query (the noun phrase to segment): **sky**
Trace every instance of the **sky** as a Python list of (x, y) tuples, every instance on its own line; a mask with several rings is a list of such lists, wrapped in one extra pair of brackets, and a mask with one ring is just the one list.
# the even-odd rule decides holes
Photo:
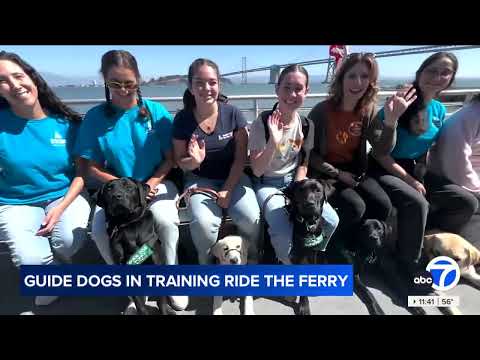
[[(84, 77), (97, 78), (99, 73), (100, 61), (102, 54), (111, 49), (122, 49), (130, 51), (136, 58), (143, 78), (147, 80), (153, 77), (178, 74), (182, 75), (187, 73), (190, 62), (199, 57), (206, 57), (216, 62), (219, 66), (222, 73), (242, 70), (242, 57), (247, 57), (247, 69), (272, 65), (328, 58), (328, 45), (275, 46), (271, 45), (237, 46), (214, 45), (176, 46), (154, 45), (136, 46), (94, 46), (86, 45), (64, 46), (46, 46), (42, 45), (34, 46), (4, 46), (0, 45), (0, 49), (17, 53), (38, 70), (42, 72), (48, 72), (67, 77)], [(395, 77), (408, 78), (413, 77), (416, 70), (421, 63), (430, 54), (417, 54), (378, 59), (381, 77)], [(460, 63), (457, 77), (480, 77), (480, 48), (474, 49), (455, 51)], [(351, 52), (375, 52), (415, 47), (419, 45), (403, 46), (388, 46), (354, 45), (350, 46)], [(308, 72), (312, 75), (325, 75), (326, 64), (307, 66)]]

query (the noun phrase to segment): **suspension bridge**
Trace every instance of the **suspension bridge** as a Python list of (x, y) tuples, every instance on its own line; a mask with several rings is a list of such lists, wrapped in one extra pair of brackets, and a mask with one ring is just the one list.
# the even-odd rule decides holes
[[(228, 73), (222, 74), (223, 77), (238, 75), (241, 75), (242, 79), (242, 83), (247, 83), (247, 73), (266, 71), (270, 71), (270, 78), (269, 83), (276, 83), (281, 70), (281, 69), (293, 64), (296, 64), (304, 66), (323, 64), (333, 65), (334, 61), (333, 57), (300, 62), (273, 65), (248, 69), (246, 67), (246, 57), (242, 57), (242, 70)], [(391, 57), (396, 56), (401, 56), (442, 51), (452, 51), (465, 50), (477, 48), (480, 48), (480, 46), (474, 45), (462, 45), (440, 46), (425, 46), (415, 47), (397, 50), (388, 50), (374, 53), (375, 58)], [(333, 66), (328, 66), (326, 75), (325, 82), (329, 82), (333, 76), (335, 67)]]

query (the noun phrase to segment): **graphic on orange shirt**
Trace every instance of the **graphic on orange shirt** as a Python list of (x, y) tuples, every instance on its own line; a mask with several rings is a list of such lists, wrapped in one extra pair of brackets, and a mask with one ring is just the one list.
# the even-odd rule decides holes
[(356, 137), (361, 136), (362, 130), (362, 122), (358, 121), (357, 121), (350, 123), (348, 130), (349, 134)]
[(338, 131), (336, 135), (336, 141), (340, 144), (346, 144), (349, 138), (349, 134), (345, 131)]

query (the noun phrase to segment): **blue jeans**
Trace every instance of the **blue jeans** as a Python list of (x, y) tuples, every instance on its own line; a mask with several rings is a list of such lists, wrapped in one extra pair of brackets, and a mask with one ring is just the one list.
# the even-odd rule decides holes
[[(25, 265), (47, 265), (61, 260), (69, 262), (71, 257), (78, 251), (87, 239), (87, 226), (91, 208), (84, 196), (79, 195), (65, 210), (52, 231), (50, 238), (35, 235), (49, 210), (57, 206), (63, 198), (48, 202), (43, 202), (39, 204), (23, 205), (0, 205), (0, 242), (5, 242), (9, 248), (12, 261), (16, 266)], [(54, 253), (58, 258), (54, 260)]]
[[(190, 223), (190, 230), (193, 242), (197, 250), (200, 264), (210, 264), (212, 259), (209, 253), (210, 248), (216, 243), (221, 222), (222, 216), (222, 209), (208, 196), (201, 194), (196, 194), (190, 198), (190, 214), (192, 219)], [(247, 175), (243, 174), (235, 188), (231, 196), (231, 200), (227, 212), (240, 232), (249, 241), (249, 257), (254, 263), (257, 259), (260, 224), (260, 211), (257, 203), (255, 199), (255, 194), (251, 186), (251, 182)], [(185, 187), (188, 188), (193, 186), (204, 187), (219, 191), (224, 184), (224, 180), (216, 180), (199, 177), (191, 173), (187, 173), (185, 179)]]
[[(286, 200), (284, 196), (280, 194), (280, 190), (290, 184), (294, 179), (294, 174), (292, 173), (282, 177), (266, 177), (254, 179), (254, 186), (258, 203), (263, 212), (263, 206), (267, 198), (272, 194), (279, 193), (279, 195), (271, 198), (266, 205), (264, 217), (269, 226), (268, 229), (272, 245), (275, 251), (277, 258), (285, 264), (291, 264), (289, 255), (292, 247), (293, 231), (293, 223), (290, 221), (288, 212), (285, 208)], [(333, 207), (327, 202), (324, 203), (322, 215), (324, 222), (323, 234), (329, 240), (339, 223), (339, 218)]]
[[(178, 211), (176, 207), (176, 201), (178, 198), (178, 191), (173, 182), (166, 180), (157, 187), (158, 193), (149, 205), (149, 208), (153, 215), (157, 232), (161, 240), (163, 255), (162, 261), (167, 265), (173, 265), (178, 264), (177, 252), (179, 235), (178, 225), (179, 221)], [(99, 251), (106, 263), (110, 265), (114, 263), (111, 251), (109, 237), (106, 230), (105, 212), (102, 208), (97, 206), (94, 215), (92, 223), (92, 237)]]

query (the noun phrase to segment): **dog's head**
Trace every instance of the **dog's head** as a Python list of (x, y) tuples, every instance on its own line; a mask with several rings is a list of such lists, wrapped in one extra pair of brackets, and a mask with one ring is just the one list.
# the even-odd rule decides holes
[(461, 270), (472, 265), (474, 266), (480, 264), (480, 251), (477, 249), (461, 236), (453, 233), (430, 231), (424, 238), (424, 251), (428, 258), (432, 259), (438, 256), (446, 256), (452, 258), (459, 266)]
[(114, 219), (125, 221), (135, 217), (142, 213), (147, 206), (146, 197), (150, 189), (149, 185), (140, 182), (131, 178), (119, 178), (105, 183), (96, 194), (96, 204), (104, 209), (108, 220), (116, 220)]
[(323, 184), (317, 180), (313, 179), (304, 179), (304, 180), (293, 183), (287, 194), (291, 201), (291, 208), (292, 212), (295, 216), (299, 216), (305, 219), (316, 219), (320, 217), (322, 213), (324, 204), (326, 200), (326, 197)]
[(375, 219), (369, 219), (364, 221), (360, 228), (359, 233), (359, 238), (360, 244), (368, 250), (372, 250), (382, 248), (386, 246), (386, 242), (388, 238), (392, 232), (392, 227), (385, 222)]
[(220, 264), (231, 265), (243, 265), (247, 263), (248, 244), (244, 238), (240, 236), (235, 236), (227, 236), (217, 241), (217, 243), (210, 249), (210, 253), (218, 259)]

